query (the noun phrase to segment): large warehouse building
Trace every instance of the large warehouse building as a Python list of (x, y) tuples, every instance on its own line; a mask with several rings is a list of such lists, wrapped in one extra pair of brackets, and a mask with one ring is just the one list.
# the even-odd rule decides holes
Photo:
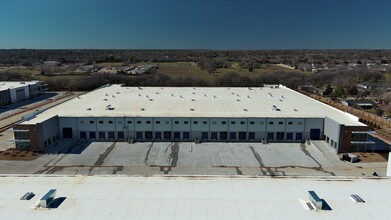
[(27, 99), (34, 98), (43, 94), (46, 90), (46, 85), (44, 82), (40, 81), (0, 81), (0, 106), (4, 106), (21, 101)]
[(14, 126), (16, 147), (20, 149), (42, 149), (55, 143), (60, 139), (92, 140), (101, 141), (184, 141), (249, 142), (302, 142), (308, 139), (317, 140), (324, 140), (337, 152), (346, 152), (365, 147), (368, 143), (367, 126), (359, 122), (357, 117), (338, 110), (292, 90), (280, 85), (267, 85), (255, 88), (242, 88), (142, 87), (123, 87), (119, 85), (107, 85), (43, 112), (32, 116), (25, 121)]

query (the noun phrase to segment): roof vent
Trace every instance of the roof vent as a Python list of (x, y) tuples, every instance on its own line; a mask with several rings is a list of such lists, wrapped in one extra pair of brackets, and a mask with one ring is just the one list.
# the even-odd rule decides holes
[(293, 109), (293, 111), (298, 112), (298, 109)]
[(195, 111), (194, 108), (190, 108), (190, 111)]
[(103, 101), (108, 101), (108, 99), (103, 99)]
[(205, 95), (204, 93), (204, 97), (207, 97), (206, 93)]
[(278, 100), (281, 102), (283, 102), (283, 100), (281, 99)]
[(109, 96), (107, 92), (106, 95), (107, 96)]
[(191, 101), (195, 101), (195, 99), (191, 99)]
[(107, 105), (106, 108), (106, 110), (114, 110), (114, 107), (110, 106), (112, 105)]
[(153, 101), (153, 99), (149, 99), (149, 101)]
[(149, 98), (149, 95), (146, 95), (146, 98)]
[(145, 108), (141, 108), (140, 111), (145, 111)]
[(194, 92), (192, 92), (192, 94), (197, 94)]
[(93, 110), (90, 108), (85, 109), (88, 111), (89, 111)]
[(217, 98), (215, 95), (212, 97)]
[(140, 93), (137, 95), (141, 97), (142, 96)]
[(247, 109), (242, 109), (247, 112), (249, 110)]
[(117, 98), (113, 95), (112, 96), (113, 98)]
[(154, 93), (157, 94), (159, 94), (159, 92)]
[(246, 97), (250, 99), (251, 98), (249, 95)]
[(238, 102), (240, 102), (240, 99), (237, 99)]
[(171, 94), (172, 97), (174, 97), (174, 94)]
[(118, 94), (120, 94), (120, 92), (115, 93)]
[(139, 86), (138, 89), (141, 90), (143, 89)]
[(350, 197), (355, 203), (365, 203), (365, 202), (359, 195), (355, 194), (351, 194)]
[(183, 98), (182, 94), (181, 96), (180, 94), (180, 98)]
[(285, 98), (283, 95), (280, 97), (284, 99)]

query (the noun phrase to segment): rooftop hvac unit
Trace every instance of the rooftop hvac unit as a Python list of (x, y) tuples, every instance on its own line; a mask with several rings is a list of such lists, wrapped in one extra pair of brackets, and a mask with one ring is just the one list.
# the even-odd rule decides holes
[(41, 208), (48, 208), (50, 207), (50, 203), (54, 200), (56, 193), (56, 189), (52, 189), (48, 191), (40, 200), (40, 204), (39, 204)]

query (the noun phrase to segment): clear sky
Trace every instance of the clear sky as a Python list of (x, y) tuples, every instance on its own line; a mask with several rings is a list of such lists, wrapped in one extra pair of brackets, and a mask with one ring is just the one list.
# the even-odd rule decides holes
[(19, 48), (34, 48), (43, 49), (64, 48), (167, 49), (323, 49), (346, 48), (391, 49), (391, 0), (227, 0), (0, 0), (0, 49)]

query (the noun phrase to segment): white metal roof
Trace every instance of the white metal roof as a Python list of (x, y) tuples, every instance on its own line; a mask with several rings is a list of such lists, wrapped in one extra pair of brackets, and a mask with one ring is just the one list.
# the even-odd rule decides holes
[[(355, 179), (315, 177), (311, 178), (290, 177), (276, 178), (266, 177), (262, 178), (252, 177), (233, 178), (229, 177), (196, 177), (192, 176), (176, 177), (87, 176), (4, 176), (0, 177), (0, 219), (133, 219), (237, 219), (334, 219), (391, 219), (391, 213), (388, 209), (391, 205), (391, 179)], [(56, 209), (35, 209), (35, 205), (43, 195), (51, 189), (57, 189), (56, 198), (66, 197), (62, 204)], [(320, 198), (325, 200), (332, 210), (328, 211), (310, 211), (306, 204), (309, 200), (308, 191), (314, 190)], [(349, 196), (355, 193), (363, 199), (366, 203), (355, 203)], [(37, 195), (30, 200), (18, 200), (27, 192), (32, 192)]]
[(26, 123), (36, 123), (56, 115), (63, 117), (121, 117), (125, 116), (130, 117), (234, 117), (241, 118), (273, 117), (278, 118), (282, 117), (303, 118), (323, 118), (327, 116), (343, 124), (348, 125), (362, 126), (355, 117), (331, 107), (283, 86), (279, 86), (279, 88), (261, 87), (247, 88), (239, 88), (177, 87), (122, 87), (119, 85), (111, 85), (96, 90), (80, 96), (44, 112), (31, 121)]
[(20, 87), (24, 87), (29, 85), (33, 85), (40, 81), (0, 81), (0, 91), (2, 91), (10, 89), (15, 89)]

